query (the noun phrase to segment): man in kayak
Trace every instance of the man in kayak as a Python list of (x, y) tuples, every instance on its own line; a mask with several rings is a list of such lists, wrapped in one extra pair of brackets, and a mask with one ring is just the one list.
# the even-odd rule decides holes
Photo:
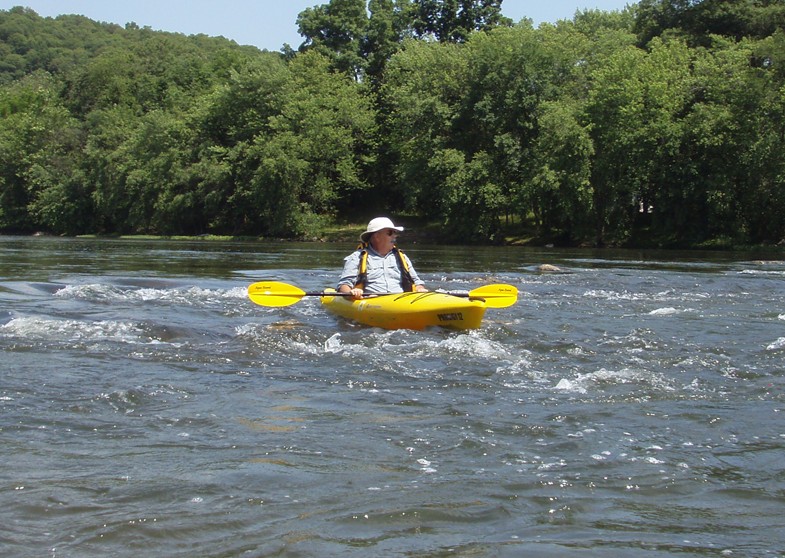
[(364, 294), (385, 293), (399, 293), (407, 291), (427, 292), (424, 282), (420, 279), (409, 258), (394, 245), (397, 235), (405, 229), (400, 226), (395, 226), (388, 217), (376, 217), (369, 222), (366, 231), (360, 235), (361, 245), (351, 254), (345, 258), (343, 272), (337, 286), (338, 292), (350, 293), (353, 299), (361, 299)]

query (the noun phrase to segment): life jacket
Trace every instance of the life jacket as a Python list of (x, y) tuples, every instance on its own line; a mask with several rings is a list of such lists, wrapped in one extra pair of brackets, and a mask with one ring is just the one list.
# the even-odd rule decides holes
[[(413, 278), (412, 278), (406, 258), (403, 257), (403, 252), (395, 246), (391, 249), (396, 258), (397, 263), (401, 273), (401, 286), (404, 292), (414, 291), (415, 287)], [(367, 243), (361, 243), (358, 247), (361, 251), (360, 255), (358, 275), (353, 287), (364, 289), (367, 279), (367, 271), (368, 247)]]

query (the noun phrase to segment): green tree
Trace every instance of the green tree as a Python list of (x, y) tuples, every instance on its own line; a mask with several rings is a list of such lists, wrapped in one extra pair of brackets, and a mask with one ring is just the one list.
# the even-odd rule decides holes
[(92, 189), (92, 200), (95, 210), (93, 221), (93, 231), (101, 233), (128, 233), (133, 231), (128, 221), (128, 214), (133, 200), (128, 197), (125, 188), (125, 172), (126, 164), (122, 147), (134, 133), (136, 122), (135, 113), (127, 107), (119, 106), (111, 108), (95, 110), (89, 116), (84, 151), (84, 162), (85, 176)]
[(589, 127), (581, 123), (581, 107), (569, 99), (543, 102), (539, 119), (539, 133), (531, 150), (533, 170), (528, 204), (532, 209), (536, 224), (542, 235), (556, 236), (568, 241), (577, 241), (586, 237), (589, 232), (593, 213), (593, 192), (590, 181), (592, 161), (594, 150)]
[(431, 36), (440, 42), (466, 42), (473, 31), (487, 31), (501, 25), (511, 25), (513, 21), (502, 16), (501, 11), (502, 0), (412, 0), (413, 26), (416, 36), (423, 38)]
[(404, 39), (410, 37), (412, 33), (410, 16), (411, 12), (411, 0), (370, 0), (369, 5), (370, 14), (366, 33), (362, 48), (363, 57), (367, 60), (367, 74), (372, 81), (375, 88), (379, 87), (383, 78), (384, 69), (389, 59), (400, 49)]
[(695, 162), (695, 184), (705, 208), (704, 229), (710, 238), (725, 238), (744, 243), (777, 242), (785, 236), (783, 186), (785, 177), (782, 154), (785, 115), (782, 98), (783, 83), (771, 69), (749, 65), (757, 43), (748, 41), (736, 42), (729, 41), (710, 52), (703, 51), (695, 63), (700, 95), (688, 118), (690, 134), (691, 157)]
[(645, 106), (643, 76), (637, 68), (644, 66), (646, 55), (643, 51), (632, 46), (615, 53), (599, 68), (593, 72), (593, 85), (586, 108), (588, 119), (591, 123), (592, 139), (595, 149), (595, 157), (592, 168), (593, 202), (595, 213), (595, 239), (598, 244), (604, 244), (610, 237), (615, 242), (627, 239), (632, 230), (632, 220), (637, 204), (642, 201), (635, 194), (641, 190), (643, 181), (638, 163), (647, 156), (639, 142), (643, 137), (642, 120)]
[(313, 50), (330, 59), (336, 69), (354, 76), (357, 80), (364, 74), (365, 61), (362, 55), (362, 46), (365, 39), (368, 22), (365, 0), (331, 0), (326, 4), (309, 8), (299, 14), (297, 19), (298, 31), (306, 40), (299, 50)]
[(528, 20), (514, 27), (500, 15), (500, 0), (332, 0), (303, 12), (298, 20), (307, 39), (299, 52), (271, 53), (204, 36), (187, 37), (130, 24), (124, 28), (73, 15), (46, 19), (23, 7), (0, 12), (0, 227), (3, 231), (200, 233), (215, 232), (311, 237), (330, 219), (381, 211), (406, 211), (440, 222), (462, 242), (499, 238), (505, 218), (526, 218), (546, 237), (578, 242), (689, 244), (722, 240), (745, 243), (777, 243), (785, 237), (785, 6), (782, 0), (644, 0), (619, 12), (579, 11), (572, 19), (533, 28)]
[(57, 233), (73, 233), (81, 230), (89, 216), (89, 198), (85, 195), (78, 171), (81, 128), (59, 101), (59, 84), (47, 73), (35, 73), (0, 90), (0, 230), (21, 232), (42, 229)]
[(134, 53), (123, 47), (119, 47), (102, 53), (88, 64), (77, 69), (67, 77), (67, 88), (64, 94), (70, 109), (78, 115), (85, 116), (92, 110), (123, 106), (138, 114), (143, 110), (136, 90), (141, 73), (141, 62)]
[(204, 205), (209, 230), (228, 234), (262, 229), (248, 214), (247, 205), (237, 191), (239, 185), (248, 184), (255, 169), (244, 163), (249, 148), (257, 139), (271, 136), (270, 120), (281, 112), (283, 101), (281, 92), (290, 78), (290, 71), (284, 59), (270, 53), (238, 63), (223, 83), (196, 99), (191, 108), (188, 119), (196, 134), (192, 179), (199, 197)]
[(480, 152), (467, 161), (465, 154), (453, 148), (436, 153), (431, 164), (444, 175), (444, 184), (446, 217), (444, 221), (446, 233), (456, 238), (460, 238), (462, 243), (485, 243), (499, 240), (500, 229), (499, 216), (505, 206), (507, 201), (494, 173), (494, 162), (486, 152)]
[(446, 219), (448, 215), (445, 169), (454, 168), (455, 155), (451, 150), (458, 149), (456, 127), (462, 101), (466, 96), (468, 73), (467, 59), (461, 46), (449, 43), (432, 43), (410, 40), (404, 43), (404, 48), (392, 58), (387, 68), (386, 79), (381, 94), (386, 111), (389, 147), (394, 155), (397, 184), (386, 192), (387, 203), (394, 208), (397, 201), (403, 208), (431, 219)]
[(466, 46), (469, 63), (468, 93), (463, 101), (458, 127), (460, 144), (471, 160), (475, 157), (490, 157), (489, 173), (492, 181), (502, 191), (504, 211), (495, 216), (500, 219), (502, 213), (527, 215), (538, 199), (532, 190), (536, 171), (532, 150), (540, 133), (540, 120), (542, 102), (555, 97), (557, 90), (549, 85), (554, 82), (558, 64), (552, 53), (545, 49), (538, 33), (528, 23), (511, 28), (499, 28), (490, 33), (474, 35)]
[(291, 75), (280, 91), (280, 112), (270, 119), (270, 133), (258, 135), (247, 147), (241, 171), (249, 177), (247, 184), (237, 188), (237, 200), (249, 210), (252, 225), (266, 234), (285, 236), (313, 235), (315, 226), (333, 215), (337, 208), (351, 206), (368, 187), (364, 177), (373, 151), (371, 143), (374, 133), (374, 119), (372, 110), (359, 85), (342, 74), (332, 73), (328, 59), (314, 52), (298, 55), (290, 64)]
[(546, 84), (542, 102), (536, 107), (537, 133), (533, 139), (529, 164), (532, 169), (531, 177), (520, 190), (523, 195), (520, 213), (526, 217), (525, 207), (530, 210), (540, 235), (570, 242), (578, 242), (591, 237), (595, 212), (591, 172), (596, 157), (591, 131), (594, 124), (586, 117), (588, 96), (594, 87), (593, 74), (597, 67), (615, 52), (634, 45), (636, 39), (631, 30), (634, 20), (630, 10), (608, 13), (597, 10), (578, 12), (572, 21), (560, 21), (555, 25), (541, 25), (535, 34), (550, 68), (542, 80)]
[(204, 220), (201, 201), (189, 181), (190, 173), (189, 145), (191, 132), (181, 115), (155, 110), (145, 115), (123, 151), (127, 150), (130, 166), (125, 182), (127, 194), (133, 202), (130, 207), (129, 222), (137, 232), (161, 234), (174, 234), (178, 233), (195, 234), (203, 232)]
[(638, 15), (635, 27), (641, 45), (646, 45), (651, 39), (670, 33), (685, 37), (692, 45), (710, 47), (713, 34), (738, 41), (744, 38), (764, 38), (785, 27), (785, 4), (780, 0), (641, 0), (638, 5)]

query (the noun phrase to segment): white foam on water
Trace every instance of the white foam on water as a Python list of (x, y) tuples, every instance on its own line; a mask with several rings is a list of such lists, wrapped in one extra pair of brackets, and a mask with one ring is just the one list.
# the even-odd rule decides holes
[(308, 331), (295, 325), (285, 324), (266, 325), (253, 323), (247, 323), (235, 327), (234, 331), (238, 337), (248, 339), (259, 346), (274, 353), (277, 349), (300, 355), (323, 355), (323, 346), (310, 337)]
[(342, 350), (341, 333), (336, 333), (325, 341), (324, 346), (325, 352), (332, 353), (337, 353)]
[(260, 326), (256, 324), (247, 323), (235, 327), (235, 332), (238, 336), (247, 337), (258, 337), (258, 330)]
[(671, 307), (664, 307), (666, 308), (661, 308), (650, 311), (647, 315), (656, 316), (667, 316), (672, 315), (679, 314), (689, 311), (687, 310), (681, 310)]
[(434, 354), (446, 354), (452, 356), (475, 357), (493, 359), (505, 358), (509, 356), (509, 351), (507, 347), (484, 337), (479, 333), (473, 331), (450, 336), (440, 340), (432, 339), (425, 339), (413, 347), (409, 346), (407, 353), (416, 356), (430, 356)]
[(585, 298), (589, 298), (605, 300), (639, 300), (649, 298), (637, 293), (624, 292), (622, 293), (600, 289), (587, 290), (583, 295)]
[(28, 316), (20, 316), (12, 319), (8, 322), (0, 326), (0, 335), (13, 338), (22, 338), (26, 340), (67, 341), (114, 341), (128, 343), (157, 343), (158, 341), (149, 338), (141, 327), (133, 323), (109, 320), (102, 321), (66, 320)]
[(515, 361), (496, 368), (496, 372), (503, 375), (519, 376), (520, 375), (534, 376), (532, 369), (532, 362), (530, 358), (530, 354), (524, 351)]
[(447, 338), (439, 345), (450, 353), (456, 352), (472, 356), (491, 358), (499, 358), (509, 355), (508, 349), (503, 345), (482, 337), (480, 334), (470, 333)]
[(562, 378), (553, 389), (561, 391), (575, 392), (583, 394), (587, 393), (587, 389), (583, 386), (581, 382), (577, 380), (571, 380)]
[(777, 270), (750, 269), (745, 269), (740, 272), (740, 274), (753, 275), (758, 275), (765, 276), (770, 275), (777, 276), (781, 276), (785, 275), (785, 271)]
[(660, 376), (644, 370), (624, 368), (618, 371), (608, 370), (603, 368), (598, 371), (584, 374), (579, 374), (573, 379), (561, 378), (553, 389), (561, 391), (570, 391), (584, 394), (593, 388), (598, 388), (605, 385), (642, 384), (667, 391), (675, 391), (674, 387), (670, 385)]
[(551, 380), (549, 374), (534, 366), (530, 356), (532, 355), (525, 350), (515, 361), (496, 368), (496, 373), (501, 376), (510, 378), (503, 382), (504, 387), (517, 390), (526, 389), (531, 389), (533, 385), (537, 384), (547, 386)]
[(87, 285), (68, 285), (55, 292), (53, 296), (69, 299), (109, 300), (115, 300), (122, 298), (120, 290), (109, 285), (97, 284), (89, 284)]
[(604, 289), (592, 289), (584, 292), (582, 296), (584, 298), (608, 301), (635, 302), (642, 301), (661, 302), (659, 303), (672, 302), (699, 301), (709, 298), (710, 294), (698, 292), (679, 292), (672, 290), (666, 290), (654, 293), (642, 292), (620, 291), (616, 291)]
[(368, 334), (356, 339), (342, 336), (341, 333), (335, 333), (318, 348), (325, 353), (342, 354), (353, 356), (360, 354), (373, 358), (377, 355), (385, 360), (397, 355), (408, 358), (426, 358), (443, 357), (456, 358), (505, 359), (510, 356), (509, 348), (484, 337), (478, 332), (460, 333), (451, 333), (444, 337), (417, 333), (406, 330), (370, 330)]
[(630, 461), (634, 462), (641, 461), (652, 464), (657, 465), (664, 464), (665, 462), (666, 461), (650, 456), (646, 456), (648, 457), (640, 458), (634, 457), (630, 458)]
[(421, 472), (426, 473), (434, 473), (438, 470), (434, 467), (432, 467), (432, 462), (424, 458), (416, 459), (420, 467)]
[(240, 286), (224, 290), (220, 289), (211, 289), (195, 286), (166, 289), (156, 288), (121, 288), (111, 285), (94, 283), (81, 285), (68, 285), (55, 292), (54, 296), (71, 299), (102, 301), (162, 302), (186, 305), (200, 304), (230, 300), (243, 299), (247, 298), (247, 288)]
[(785, 348), (785, 337), (780, 337), (775, 341), (766, 346), (766, 351), (773, 351), (780, 350)]

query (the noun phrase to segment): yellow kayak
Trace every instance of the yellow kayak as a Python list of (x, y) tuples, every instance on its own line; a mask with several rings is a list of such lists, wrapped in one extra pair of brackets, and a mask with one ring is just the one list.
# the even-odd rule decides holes
[(421, 330), (427, 327), (436, 326), (460, 330), (479, 328), (486, 308), (506, 308), (516, 303), (518, 295), (517, 287), (505, 284), (492, 284), (479, 287), (467, 292), (408, 292), (396, 294), (384, 294), (357, 300), (339, 294), (333, 289), (317, 292), (306, 292), (295, 286), (275, 281), (260, 281), (248, 286), (248, 296), (256, 304), (267, 307), (285, 307), (296, 303), (306, 296), (318, 296), (325, 308), (335, 314), (367, 325), (389, 329), (410, 329)]
[(356, 300), (342, 296), (332, 296), (333, 289), (327, 289), (321, 297), (321, 302), (328, 311), (343, 317), (366, 325), (388, 329), (407, 329), (420, 330), (433, 326), (462, 330), (480, 327), (486, 308), (486, 301), (481, 298), (464, 298), (445, 293), (433, 292), (408, 292), (397, 294), (388, 294)]

